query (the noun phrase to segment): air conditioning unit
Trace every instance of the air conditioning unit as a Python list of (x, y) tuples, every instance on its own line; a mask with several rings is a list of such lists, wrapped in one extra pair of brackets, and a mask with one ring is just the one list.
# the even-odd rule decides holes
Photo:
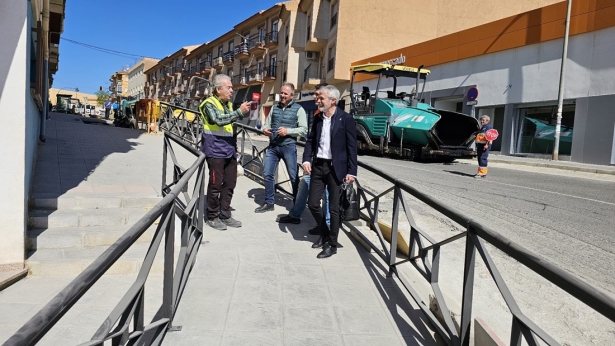
[(306, 51), (306, 60), (310, 60), (313, 61), (318, 60), (318, 52), (308, 51)]

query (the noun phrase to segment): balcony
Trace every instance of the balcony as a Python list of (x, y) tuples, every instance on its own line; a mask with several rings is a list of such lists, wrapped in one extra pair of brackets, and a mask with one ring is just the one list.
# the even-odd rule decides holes
[(247, 84), (249, 85), (253, 85), (260, 84), (264, 83), (263, 78), (263, 69), (261, 68), (256, 67), (246, 71), (247, 73)]
[(199, 62), (198, 67), (198, 71), (195, 73), (198, 75), (208, 75), (211, 73), (212, 67), (211, 61), (207, 60), (203, 60)]
[(271, 66), (266, 66), (263, 71), (263, 81), (266, 82), (271, 81), (275, 81), (276, 79), (276, 65), (269, 65)]
[(190, 98), (195, 99), (199, 99), (208, 95), (208, 91), (206, 90), (205, 83), (197, 83), (194, 89), (195, 89), (194, 93), (193, 94), (191, 90), (192, 97)]
[(249, 57), (250, 55), (248, 51), (248, 44), (241, 44), (234, 48), (234, 57), (241, 59), (245, 59)]
[(249, 41), (248, 40), (249, 53), (254, 54), (256, 54), (264, 52), (265, 48), (265, 37), (256, 35), (256, 36), (251, 37)]
[(224, 66), (223, 59), (222, 57), (218, 57), (213, 60), (213, 67), (217, 69), (218, 69)]
[(239, 74), (241, 75), (234, 76), (233, 75), (232, 80), (233, 88), (236, 89), (242, 88), (248, 86), (246, 76), (243, 74)]
[(224, 53), (222, 57), (223, 63), (226, 66), (232, 66), (234, 62), (234, 51), (231, 51)]
[(273, 48), (277, 47), (278, 43), (278, 32), (273, 31), (265, 35), (265, 48)]
[(300, 89), (311, 89), (317, 85), (325, 82), (324, 78), (319, 74), (318, 65), (312, 62), (303, 72), (303, 82)]

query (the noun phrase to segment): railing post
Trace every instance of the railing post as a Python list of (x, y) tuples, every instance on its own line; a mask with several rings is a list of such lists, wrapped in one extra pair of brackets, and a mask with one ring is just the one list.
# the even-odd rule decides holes
[(401, 196), (399, 185), (395, 184), (394, 192), (393, 211), (391, 231), (391, 236), (389, 260), (389, 271), (387, 275), (389, 277), (391, 277), (396, 268), (395, 268), (397, 248), (398, 227), (399, 211), (399, 199)]
[(164, 189), (166, 181), (167, 158), (168, 153), (167, 152), (167, 147), (168, 143), (166, 137), (164, 137), (163, 140), (163, 152), (162, 169), (162, 173), (161, 192), (161, 196), (164, 196)]
[(472, 308), (474, 275), (476, 256), (476, 248), (473, 241), (473, 229), (469, 223), (466, 234), (466, 247), (464, 267), (463, 289), (462, 298), (461, 323), (460, 328), (461, 334), (460, 336), (461, 346), (470, 346), (470, 334), (471, 328)]
[(165, 232), (164, 270), (163, 287), (163, 316), (169, 318), (168, 331), (177, 331), (181, 330), (181, 326), (172, 326), (172, 320), (174, 313), (175, 294), (173, 285), (174, 277), (174, 253), (175, 231), (175, 220), (176, 216), (174, 211), (175, 205), (171, 203), (167, 210), (169, 220)]
[(244, 128), (242, 131), (241, 149), (240, 156), (241, 154), (241, 161), (240, 163), (243, 168), (244, 158), (245, 139), (246, 133)]

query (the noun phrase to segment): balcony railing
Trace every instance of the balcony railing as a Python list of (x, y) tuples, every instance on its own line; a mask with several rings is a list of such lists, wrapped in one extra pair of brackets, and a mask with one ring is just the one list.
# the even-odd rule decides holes
[(213, 66), (214, 68), (218, 68), (224, 66), (223, 59), (221, 55), (213, 60)]
[(201, 62), (200, 60), (198, 67), (198, 71), (203, 71), (211, 68), (211, 62), (208, 60), (202, 60)]
[(277, 31), (273, 31), (265, 35), (265, 47), (267, 47), (268, 48), (277, 46), (278, 42), (278, 33)]
[(263, 71), (263, 80), (266, 81), (275, 80), (276, 78), (276, 65), (274, 64), (275, 65), (270, 65), (265, 67)]
[(256, 53), (256, 52), (264, 50), (266, 41), (265, 36), (267, 35), (255, 35), (251, 37), (250, 38), (248, 42), (249, 52), (252, 53)]
[(248, 46), (247, 42), (246, 44), (241, 44), (235, 47), (234, 50), (234, 56), (240, 58), (242, 58), (249, 57)]
[(305, 69), (303, 74), (304, 78), (303, 79), (303, 83), (310, 82), (310, 80), (320, 80), (321, 78), (319, 74), (318, 64), (314, 63), (312, 63)]
[(234, 88), (239, 88), (247, 86), (247, 76), (243, 74), (241, 74), (232, 77), (232, 84)]
[(232, 65), (234, 61), (234, 51), (230, 51), (223, 54), (222, 58), (224, 65)]
[(252, 85), (256, 84), (263, 83), (263, 68), (261, 67), (254, 67), (254, 68), (247, 70), (247, 83), (248, 85)]

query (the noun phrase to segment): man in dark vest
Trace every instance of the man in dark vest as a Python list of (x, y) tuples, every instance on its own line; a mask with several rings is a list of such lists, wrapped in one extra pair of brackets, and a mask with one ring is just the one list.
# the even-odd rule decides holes
[(265, 135), (270, 137), (270, 142), (266, 154), (264, 164), (265, 203), (255, 210), (256, 214), (274, 210), (275, 194), (275, 184), (274, 175), (280, 159), (284, 160), (292, 187), (293, 196), (296, 192), (297, 180), (297, 156), (296, 143), (297, 137), (304, 136), (307, 132), (307, 117), (304, 109), (293, 100), (295, 89), (292, 83), (284, 82), (280, 91), (280, 102), (273, 107), (263, 127), (263, 131)]
[(230, 76), (219, 74), (213, 78), (213, 95), (202, 102), (199, 107), (200, 112), (203, 122), (203, 132), (200, 150), (205, 153), (209, 171), (209, 180), (207, 188), (207, 225), (215, 229), (224, 230), (228, 227), (241, 227), (241, 222), (232, 218), (230, 206), (237, 178), (236, 141), (232, 125), (236, 120), (241, 119), (250, 111), (250, 102), (245, 102), (241, 104), (238, 110), (233, 111), (232, 102), (233, 90)]

